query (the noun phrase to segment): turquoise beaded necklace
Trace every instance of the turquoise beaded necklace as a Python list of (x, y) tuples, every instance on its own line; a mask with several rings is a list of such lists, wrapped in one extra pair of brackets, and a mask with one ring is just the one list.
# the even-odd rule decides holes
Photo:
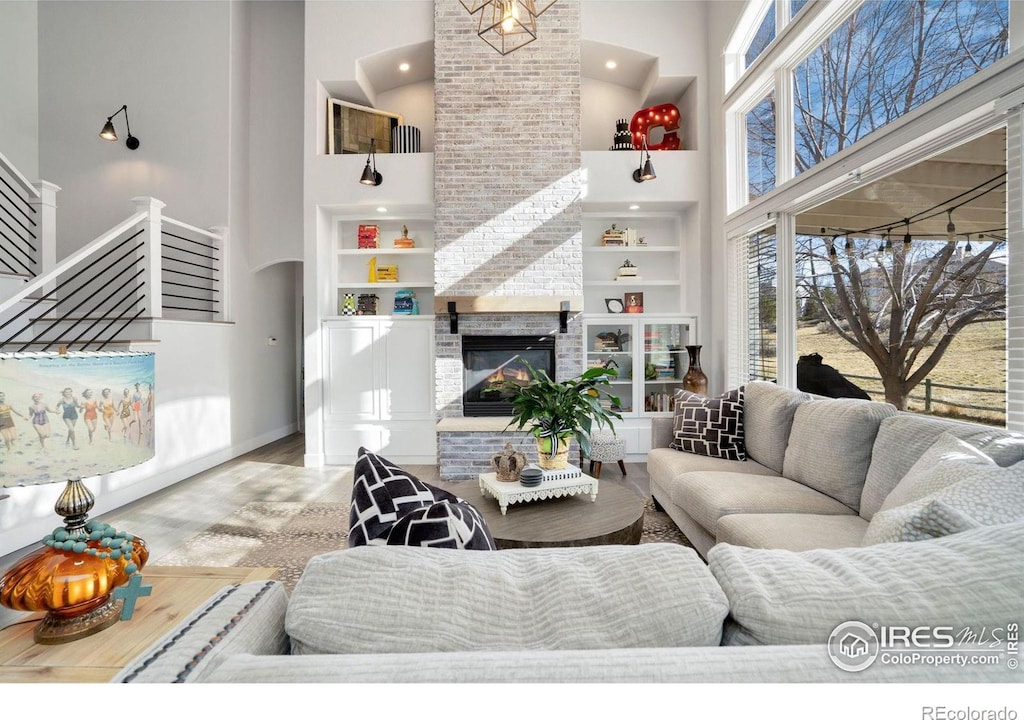
[[(135, 552), (134, 536), (126, 532), (117, 530), (111, 525), (91, 519), (86, 522), (84, 528), (74, 533), (63, 527), (55, 528), (53, 532), (45, 536), (42, 542), (53, 549), (87, 554), (104, 559), (118, 560), (123, 558), (128, 562), (124, 568), (127, 575), (131, 576), (138, 571), (138, 565), (132, 560)], [(99, 541), (100, 548), (90, 547), (86, 544), (91, 541)]]

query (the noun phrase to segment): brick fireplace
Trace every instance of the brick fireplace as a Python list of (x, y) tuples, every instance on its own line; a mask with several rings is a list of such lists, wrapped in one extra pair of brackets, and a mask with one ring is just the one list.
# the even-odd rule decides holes
[[(559, 332), (558, 298), (583, 296), (582, 250), (580, 100), (580, 0), (560, 0), (539, 19), (538, 40), (504, 57), (476, 36), (477, 17), (470, 17), (460, 2), (435, 2), (435, 295), (439, 298), (501, 298), (502, 312), (459, 313), (457, 335), (451, 332), (448, 314), (437, 310), (435, 392), (439, 419), (438, 454), (441, 476), (446, 479), (470, 479), (489, 467), (489, 457), (515, 436), (501, 432), (508, 418), (463, 418), (462, 335), (550, 335), (554, 337), (556, 380), (578, 375), (582, 368), (582, 327), (571, 313), (566, 333)], [(552, 310), (537, 313), (530, 301), (542, 297), (552, 298)]]

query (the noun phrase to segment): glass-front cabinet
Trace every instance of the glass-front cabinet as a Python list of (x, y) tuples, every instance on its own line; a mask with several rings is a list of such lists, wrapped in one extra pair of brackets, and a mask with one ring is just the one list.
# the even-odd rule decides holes
[(604, 366), (615, 368), (619, 375), (612, 382), (610, 393), (618, 397), (620, 404), (615, 408), (625, 417), (648, 417), (672, 413), (672, 398), (677, 389), (681, 389), (684, 376), (688, 368), (688, 355), (685, 347), (696, 342), (696, 318), (675, 316), (646, 316), (639, 314), (623, 313), (615, 319), (585, 319), (585, 366), (590, 367)]

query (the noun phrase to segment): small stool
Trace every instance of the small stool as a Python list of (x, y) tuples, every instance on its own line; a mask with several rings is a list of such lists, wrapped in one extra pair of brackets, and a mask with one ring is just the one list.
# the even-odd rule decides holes
[(590, 436), (591, 450), (589, 461), (589, 474), (593, 477), (599, 479), (603, 462), (617, 462), (623, 475), (627, 475), (624, 463), (626, 451), (626, 440), (610, 431), (599, 431)]

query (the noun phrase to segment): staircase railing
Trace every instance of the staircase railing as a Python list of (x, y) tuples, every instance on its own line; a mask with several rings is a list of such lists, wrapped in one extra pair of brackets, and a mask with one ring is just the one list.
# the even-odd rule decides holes
[[(221, 272), (225, 232), (206, 231), (163, 216), (164, 203), (148, 196), (133, 199), (137, 212), (60, 262), (57, 266), (26, 284), (20, 291), (0, 305), (0, 352), (48, 351), (62, 346), (75, 350), (101, 350), (109, 344), (144, 339), (135, 321), (188, 315), (199, 320), (225, 320), (224, 309), (216, 296), (224, 294)], [(207, 247), (203, 267), (194, 271), (188, 297), (180, 306), (163, 303), (164, 298), (181, 294), (163, 276), (178, 273), (170, 265), (181, 253), (163, 241), (167, 235), (198, 243), (200, 236)]]
[(50, 183), (42, 182), (33, 185), (4, 155), (0, 153), (0, 273), (29, 277), (36, 276), (52, 267), (55, 256), (55, 197), (60, 188)]

